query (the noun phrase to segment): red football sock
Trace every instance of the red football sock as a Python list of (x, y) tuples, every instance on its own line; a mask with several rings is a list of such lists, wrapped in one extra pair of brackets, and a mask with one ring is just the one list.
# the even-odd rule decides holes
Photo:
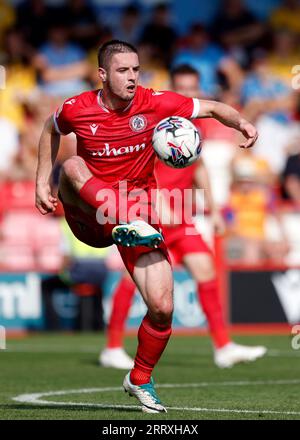
[(113, 296), (113, 300), (112, 309), (107, 331), (107, 347), (112, 348), (123, 347), (123, 340), (125, 324), (128, 314), (129, 310), (135, 291), (136, 287), (133, 281), (129, 278), (123, 277), (117, 286), (115, 292)]
[(155, 324), (150, 319), (148, 313), (144, 318), (138, 332), (138, 347), (134, 367), (131, 371), (130, 375), (130, 379), (133, 384), (138, 385), (144, 384), (150, 381), (152, 371), (160, 358), (167, 344), (171, 334), (171, 323), (164, 325)]
[(79, 194), (82, 200), (83, 200), (88, 204), (92, 206), (97, 209), (99, 206), (101, 202), (97, 201), (96, 197), (99, 190), (103, 189), (106, 187), (104, 183), (101, 180), (94, 176), (93, 176), (89, 179), (88, 179), (81, 189), (80, 188)]
[(208, 282), (198, 283), (198, 297), (208, 322), (211, 335), (214, 344), (216, 348), (220, 348), (230, 342), (230, 339), (227, 327), (224, 320), (222, 308), (220, 300), (218, 293), (217, 280), (213, 280)]
[[(121, 203), (126, 203), (126, 197), (121, 199), (120, 198), (119, 192), (110, 185), (109, 184), (94, 176), (90, 177), (79, 191), (80, 198), (89, 205), (95, 208), (96, 210), (100, 209), (105, 219), (109, 219), (110, 224), (116, 224), (120, 223), (120, 215), (119, 208)], [(122, 213), (125, 212), (126, 204), (125, 204)], [(97, 215), (101, 215), (99, 210)], [(122, 221), (126, 221), (126, 217)]]

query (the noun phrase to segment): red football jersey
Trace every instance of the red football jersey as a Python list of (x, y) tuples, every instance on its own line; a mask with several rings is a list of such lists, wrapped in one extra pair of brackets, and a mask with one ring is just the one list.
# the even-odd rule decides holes
[[(174, 210), (175, 205), (182, 211), (177, 214), (182, 215), (183, 211), (182, 210), (188, 207), (190, 215), (188, 215), (189, 219), (192, 215), (194, 200), (194, 192), (193, 192), (195, 173), (198, 166), (198, 161), (191, 165), (185, 168), (172, 168), (156, 158), (154, 170), (158, 188), (163, 189), (172, 190), (176, 189), (180, 191), (180, 195), (182, 202), (179, 206), (175, 204), (174, 199), (170, 197), (170, 208)], [(200, 132), (201, 140), (205, 137), (205, 121), (198, 119), (193, 122)], [(175, 233), (176, 228), (172, 227), (172, 234)], [(185, 192), (186, 189), (193, 190), (190, 192)], [(169, 232), (166, 229), (165, 232)]]
[(165, 164), (161, 161), (157, 159), (155, 162), (155, 175), (157, 182), (159, 188), (165, 188), (171, 190), (177, 188), (181, 190), (193, 188), (194, 177), (195, 171), (199, 163), (197, 162), (185, 168), (172, 168)]
[(147, 179), (153, 176), (155, 154), (152, 145), (152, 139), (153, 129), (160, 120), (173, 115), (192, 118), (197, 116), (199, 109), (199, 103), (197, 99), (188, 98), (170, 91), (157, 92), (139, 86), (133, 99), (123, 111), (114, 111), (105, 107), (101, 98), (102, 90), (89, 91), (69, 99), (57, 110), (54, 116), (55, 127), (58, 133), (66, 135), (71, 132), (75, 133), (77, 140), (77, 154), (82, 157), (93, 174), (103, 180), (110, 183), (125, 180), (136, 182)]

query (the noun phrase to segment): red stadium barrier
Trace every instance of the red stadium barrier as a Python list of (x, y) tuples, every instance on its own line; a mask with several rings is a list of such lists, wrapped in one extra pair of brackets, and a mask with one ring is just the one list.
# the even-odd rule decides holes
[(24, 209), (32, 211), (35, 209), (35, 182), (31, 181), (17, 181), (15, 182), (5, 182), (0, 185), (0, 213), (6, 212), (11, 210)]

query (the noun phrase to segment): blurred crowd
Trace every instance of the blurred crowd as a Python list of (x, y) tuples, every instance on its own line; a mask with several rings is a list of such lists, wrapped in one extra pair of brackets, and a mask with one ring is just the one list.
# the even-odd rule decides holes
[[(255, 264), (263, 261), (300, 263), (300, 230), (299, 226), (300, 195), (300, 0), (284, 0), (276, 6), (266, 20), (261, 20), (248, 10), (243, 0), (223, 0), (217, 13), (209, 24), (203, 25), (200, 17), (195, 16), (195, 21), (185, 35), (178, 35), (174, 19), (167, 4), (155, 4), (152, 13), (145, 18), (137, 1), (124, 7), (117, 26), (109, 27), (101, 15), (95, 13), (92, 1), (78, 0), (65, 0), (54, 7), (41, 0), (24, 0), (14, 7), (8, 1), (0, 0), (0, 65), (4, 66), (0, 90), (0, 122), (1, 144), (0, 167), (0, 216), (2, 212), (2, 240), (6, 239), (5, 225), (13, 220), (7, 220), (9, 199), (30, 193), (35, 177), (38, 141), (45, 120), (66, 98), (88, 89), (102, 87), (98, 82), (96, 56), (98, 47), (107, 40), (114, 38), (125, 40), (137, 46), (140, 56), (141, 68), (140, 85), (158, 90), (170, 89), (170, 70), (182, 65), (190, 66), (198, 72), (201, 98), (220, 100), (236, 108), (258, 127), (259, 139), (252, 151), (238, 151), (235, 132), (208, 120), (205, 130), (203, 154), (211, 179), (213, 192), (227, 222), (227, 257), (232, 262)], [(63, 137), (57, 166), (76, 150), (74, 136)], [(0, 267), (8, 263), (6, 247), (0, 247)], [(34, 234), (33, 220), (28, 220), (30, 234)], [(26, 223), (24, 216), (23, 229)]]

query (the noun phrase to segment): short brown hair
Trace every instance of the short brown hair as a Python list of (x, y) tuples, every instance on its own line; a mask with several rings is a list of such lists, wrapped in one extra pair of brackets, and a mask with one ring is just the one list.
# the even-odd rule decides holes
[(111, 58), (114, 54), (121, 53), (138, 53), (136, 48), (132, 45), (129, 43), (123, 41), (117, 40), (110, 40), (105, 43), (99, 48), (98, 53), (98, 66), (106, 69)]

